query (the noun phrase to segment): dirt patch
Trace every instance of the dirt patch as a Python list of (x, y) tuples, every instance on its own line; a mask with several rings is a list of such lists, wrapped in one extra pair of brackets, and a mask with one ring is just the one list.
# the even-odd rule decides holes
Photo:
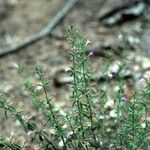
[[(70, 64), (67, 53), (69, 49), (69, 47), (65, 37), (66, 33), (65, 30), (67, 26), (72, 24), (75, 25), (81, 34), (92, 41), (92, 46), (98, 44), (103, 43), (111, 45), (119, 45), (120, 41), (118, 37), (121, 32), (126, 32), (131, 38), (130, 39), (133, 43), (134, 37), (140, 40), (140, 43), (137, 43), (136, 50), (128, 50), (127, 53), (132, 60), (139, 55), (147, 56), (149, 53), (149, 41), (150, 37), (149, 28), (149, 22), (143, 22), (143, 16), (139, 17), (135, 20), (125, 23), (120, 26), (116, 26), (109, 28), (102, 25), (98, 18), (100, 14), (115, 6), (116, 2), (108, 0), (104, 4), (104, 0), (93, 0), (95, 1), (87, 0), (81, 0), (78, 4), (66, 17), (62, 22), (56, 29), (55, 31), (59, 38), (56, 37), (52, 38), (47, 37), (36, 43), (21, 51), (0, 59), (0, 90), (4, 90), (8, 99), (16, 105), (23, 108), (27, 116), (33, 115), (35, 119), (40, 124), (37, 120), (41, 120), (44, 118), (39, 118), (39, 114), (37, 112), (30, 99), (29, 94), (24, 91), (23, 83), (23, 79), (19, 73), (19, 69), (24, 68), (31, 80), (36, 77), (33, 73), (33, 68), (38, 64), (42, 64), (46, 70), (46, 76), (52, 80), (57, 70), (66, 66)], [(36, 0), (11, 0), (5, 1), (5, 0), (0, 2), (0, 47), (10, 46), (15, 43), (16, 44), (22, 41), (26, 37), (40, 30), (47, 25), (47, 24), (51, 19), (62, 7), (66, 1), (58, 0)], [(70, 86), (66, 86), (59, 88), (52, 86), (52, 93), (55, 99), (55, 105), (58, 107), (65, 108), (68, 106)], [(0, 133), (2, 130), (5, 135), (10, 134), (11, 130), (18, 129), (18, 124), (12, 120), (7, 120), (2, 112), (0, 118)], [(103, 57), (95, 57), (91, 59), (91, 63), (95, 71), (100, 71), (102, 67)], [(120, 59), (113, 53), (113, 59), (115, 60)], [(24, 139), (21, 130), (16, 130), (20, 135)], [(132, 68), (136, 65), (131, 63), (128, 65)], [(123, 1), (117, 0), (119, 4)], [(141, 44), (142, 46), (142, 50), (139, 50)]]

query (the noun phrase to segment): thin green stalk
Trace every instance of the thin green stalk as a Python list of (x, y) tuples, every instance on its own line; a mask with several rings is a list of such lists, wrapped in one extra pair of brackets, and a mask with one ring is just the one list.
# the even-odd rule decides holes
[(89, 76), (87, 80), (86, 75), (89, 75), (88, 71), (90, 70), (86, 69), (89, 67), (87, 67), (88, 61), (87, 63), (86, 49), (85, 50), (83, 56), (83, 64), (82, 62), (83, 66), (82, 64), (83, 71), (83, 75), (84, 81), (83, 80), (84, 84), (84, 90), (86, 94), (85, 94), (88, 104), (90, 116), (89, 115), (90, 118), (91, 128), (93, 139), (94, 137), (95, 144), (97, 144), (97, 142), (95, 134), (93, 130), (92, 130), (94, 126), (93, 117), (93, 113), (91, 103), (92, 103), (92, 99), (89, 94), (89, 92), (90, 92), (92, 91), (87, 88), (90, 88), (90, 83), (89, 85), (90, 81)]
[(73, 73), (74, 87), (73, 97), (77, 99), (75, 100), (77, 103), (78, 112), (80, 125), (81, 126), (82, 136), (82, 137), (85, 142), (84, 128), (82, 121), (83, 118), (82, 113), (82, 104), (79, 100), (79, 97), (77, 87), (76, 74), (75, 75), (76, 71), (75, 58), (74, 54), (72, 55), (73, 61)]
[(46, 86), (44, 81), (46, 81), (44, 79), (40, 68), (37, 68), (37, 72), (40, 80), (41, 81), (45, 96), (45, 97), (47, 101), (47, 103), (49, 107), (51, 114), (52, 115), (55, 126), (58, 132), (59, 133), (64, 145), (64, 149), (67, 149), (66, 143), (64, 138), (62, 134), (63, 133), (62, 129), (59, 124), (59, 123), (56, 118), (54, 113), (53, 110), (52, 106), (50, 102), (51, 100), (48, 95), (46, 87), (47, 88), (47, 86)]

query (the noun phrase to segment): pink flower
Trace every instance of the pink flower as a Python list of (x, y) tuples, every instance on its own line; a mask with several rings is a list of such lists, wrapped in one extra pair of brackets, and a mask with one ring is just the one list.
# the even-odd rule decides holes
[(69, 67), (65, 67), (64, 70), (66, 72), (70, 71), (72, 69)]
[(94, 55), (93, 51), (91, 51), (88, 55), (89, 57)]

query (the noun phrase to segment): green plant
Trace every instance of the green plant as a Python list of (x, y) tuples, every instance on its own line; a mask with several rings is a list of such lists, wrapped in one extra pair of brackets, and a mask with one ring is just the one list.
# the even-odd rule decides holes
[[(147, 120), (150, 105), (149, 100), (150, 96), (149, 92), (150, 88), (149, 82), (144, 89), (136, 91), (135, 90), (131, 97), (125, 101), (123, 100), (124, 96), (123, 86), (125, 85), (125, 81), (122, 76), (126, 71), (124, 54), (121, 58), (121, 63), (119, 66), (118, 81), (116, 84), (119, 88), (115, 94), (114, 99), (113, 110), (107, 110), (105, 106), (109, 98), (109, 94), (108, 90), (111, 76), (107, 73), (111, 60), (106, 60), (103, 71), (106, 75), (106, 81), (104, 84), (107, 89), (95, 92), (96, 88), (92, 86), (91, 78), (92, 80), (92, 70), (87, 56), (89, 40), (86, 40), (80, 36), (76, 29), (72, 26), (67, 28), (67, 39), (71, 46), (69, 53), (71, 61), (70, 72), (73, 79), (72, 86), (72, 93), (70, 99), (72, 103), (71, 111), (64, 111), (55, 107), (51, 93), (49, 89), (51, 84), (49, 80), (46, 79), (42, 66), (37, 66), (35, 70), (38, 77), (39, 84), (35, 86), (31, 81), (25, 80), (24, 83), (26, 90), (31, 94), (32, 102), (43, 115), (47, 121), (48, 128), (55, 130), (53, 134), (47, 129), (40, 127), (30, 118), (24, 118), (21, 109), (17, 108), (6, 100), (3, 95), (0, 95), (0, 108), (4, 109), (6, 119), (9, 111), (20, 123), (27, 135), (32, 134), (31, 146), (35, 140), (39, 142), (39, 149), (43, 149), (45, 150), (52, 149), (57, 150), (62, 149), (66, 150), (71, 149), (86, 149), (84, 150), (92, 149), (103, 150), (107, 149), (116, 150), (136, 150), (142, 147), (148, 150), (149, 146), (146, 140), (150, 131), (149, 123)], [(0, 148), (16, 150), (23, 149), (27, 149), (26, 146), (19, 146), (11, 136), (9, 139), (5, 138), (0, 138)], [(114, 116), (110, 118), (109, 113), (113, 111)], [(44, 97), (40, 98), (40, 92), (44, 93)], [(36, 86), (40, 87), (40, 91), (35, 88)]]

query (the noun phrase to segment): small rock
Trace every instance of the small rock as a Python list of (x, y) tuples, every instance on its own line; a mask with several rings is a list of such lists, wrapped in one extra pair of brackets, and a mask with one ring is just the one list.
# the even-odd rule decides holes
[(120, 66), (120, 62), (118, 61), (114, 62), (110, 67), (110, 69), (109, 69), (112, 74), (114, 74), (118, 73), (120, 67), (118, 66)]
[(143, 62), (142, 67), (144, 70), (150, 68), (150, 59), (145, 59), (147, 58), (143, 59)]
[(110, 7), (106, 7), (102, 9), (98, 12), (97, 17), (98, 18), (101, 20), (102, 18), (103, 20), (103, 16), (106, 16), (104, 15), (110, 12)]
[(104, 27), (100, 27), (97, 29), (97, 33), (100, 34), (107, 34), (109, 32), (108, 28)]
[(136, 82), (135, 85), (136, 89), (139, 90), (144, 89), (144, 88), (146, 85), (147, 84), (145, 79), (143, 78), (142, 78)]
[(3, 90), (4, 90), (5, 93), (8, 93), (14, 89), (13, 85), (9, 85), (9, 84), (5, 86)]
[(128, 36), (128, 41), (131, 46), (137, 45), (140, 44), (140, 39), (136, 37), (130, 36)]
[(149, 80), (150, 78), (150, 70), (146, 71), (143, 75), (143, 77), (145, 80)]

